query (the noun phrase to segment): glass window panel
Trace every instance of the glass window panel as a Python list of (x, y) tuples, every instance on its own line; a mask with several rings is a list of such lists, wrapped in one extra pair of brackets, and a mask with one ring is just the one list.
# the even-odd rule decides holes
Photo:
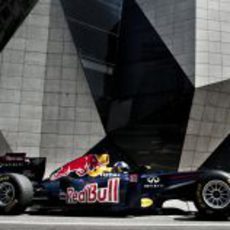
[(73, 35), (74, 41), (78, 49), (83, 57), (86, 57), (92, 60), (98, 60), (99, 62), (106, 63), (115, 63), (116, 59), (117, 41), (117, 37), (97, 30), (95, 30), (80, 24), (76, 22), (70, 21), (69, 24)]
[(12, 36), (13, 34), (21, 23), (25, 18), (30, 11), (31, 9), (37, 1), (38, 0), (19, 0), (21, 1), (15, 0), (5, 0), (0, 2), (0, 52)]
[(66, 12), (68, 12), (67, 16), (68, 18), (72, 18), (78, 21), (80, 21), (107, 31), (118, 33), (118, 28), (114, 26), (119, 22), (121, 15), (121, 9), (123, 0), (104, 1), (100, 0), (62, 0), (63, 5)]
[[(114, 142), (118, 146), (135, 160), (139, 165), (150, 164), (154, 169), (159, 170), (164, 169), (173, 170), (177, 169), (179, 162), (181, 153), (193, 96), (194, 88), (187, 77), (154, 28), (145, 16), (135, 1), (126, 1), (122, 21), (119, 48), (119, 55), (115, 79), (113, 86), (113, 99), (122, 105), (122, 101), (128, 100), (132, 100), (132, 107), (129, 116), (129, 120), (124, 116), (125, 124), (121, 121), (122, 127), (113, 130), (109, 135)], [(117, 114), (114, 114), (113, 103), (111, 103), (110, 112), (110, 121), (109, 125), (114, 123), (113, 118), (120, 115), (121, 108), (117, 108)], [(110, 130), (110, 125), (106, 130)]]

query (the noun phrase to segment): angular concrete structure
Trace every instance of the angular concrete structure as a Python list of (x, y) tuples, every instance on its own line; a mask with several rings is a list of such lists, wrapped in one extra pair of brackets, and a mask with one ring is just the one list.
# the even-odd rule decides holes
[[(196, 88), (188, 126), (186, 138), (185, 139), (184, 148), (181, 160), (181, 169), (196, 169), (202, 165), (214, 152), (222, 142), (226, 139), (230, 132), (229, 119), (230, 100), (229, 95), (230, 91), (229, 84), (230, 74), (229, 76), (230, 57), (229, 53), (230, 45), (230, 19), (229, 15), (230, 9), (230, 1), (212, 0), (206, 0), (202, 1), (196, 0), (196, 23), (195, 56), (195, 84)], [(228, 160), (227, 155), (225, 155), (225, 159), (222, 159), (222, 164)]]
[[(99, 141), (104, 136), (104, 132), (94, 104), (75, 48), (59, 1), (55, 0), (40, 0), (10, 40), (4, 49), (1, 54), (0, 95), (0, 129), (6, 142), (14, 152), (27, 152), (29, 156), (40, 156), (47, 157), (48, 162), (47, 173), (48, 173), (69, 160), (84, 153)], [(8, 152), (10, 148), (7, 148), (0, 153)]]
[(205, 86), (224, 81), (230, 79), (229, 69), (230, 49), (230, 18), (229, 14), (230, 8), (230, 2), (221, 0), (207, 0), (201, 1), (197, 0), (196, 3), (196, 87), (200, 87)]
[[(0, 54), (0, 129), (1, 155), (9, 151), (26, 152), (31, 156), (43, 156), (48, 158), (47, 173), (65, 162), (91, 150), (99, 151), (110, 150), (115, 153), (124, 152), (136, 159), (141, 164), (150, 163), (155, 169), (182, 170), (189, 170), (201, 167), (214, 167), (209, 161), (217, 151), (220, 158), (217, 168), (226, 168), (227, 153), (219, 154), (220, 149), (227, 151), (226, 143), (230, 130), (230, 2), (222, 0), (105, 0), (31, 0), (28, 4), (23, 6), (13, 5), (18, 8), (17, 22), (13, 27), (7, 26), (12, 24), (11, 17), (4, 21), (0, 16), (0, 23), (4, 24), (4, 30), (0, 35), (2, 46), (9, 40)], [(3, 9), (10, 14), (7, 9), (11, 8), (5, 0)], [(26, 18), (11, 38), (9, 38), (25, 16)], [(226, 148), (220, 148), (223, 142)], [(35, 3), (34, 9), (30, 10)]]
[(195, 14), (196, 0), (177, 0), (173, 1), (169, 0), (137, 0), (137, 2), (144, 13), (153, 26), (161, 37), (164, 42), (175, 58), (178, 62), (185, 73), (193, 84), (195, 85), (195, 34), (196, 18)]
[(230, 132), (229, 119), (229, 95), (230, 91), (228, 79), (229, 79), (230, 61), (229, 51), (230, 37), (230, 19), (229, 15), (230, 9), (230, 2), (218, 0), (190, 1), (183, 0), (167, 1), (168, 0), (158, 1), (137, 0), (140, 6), (185, 73), (195, 87), (194, 98), (192, 103), (188, 125), (179, 167), (182, 170), (198, 169), (212, 154), (222, 142), (226, 139)]

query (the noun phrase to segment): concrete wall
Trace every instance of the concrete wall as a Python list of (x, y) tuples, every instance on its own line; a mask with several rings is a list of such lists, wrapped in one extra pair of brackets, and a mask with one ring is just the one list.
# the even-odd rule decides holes
[(230, 1), (226, 0), (196, 0), (196, 64), (196, 87), (200, 87), (230, 79), (230, 13)]
[(28, 152), (30, 156), (39, 156), (40, 150), (42, 111), (43, 92), (46, 64), (46, 56), (48, 41), (49, 13), (50, 6), (49, 1), (41, 0), (11, 39), (1, 54), (0, 90), (0, 129), (6, 141), (14, 152)]
[[(136, 0), (142, 10), (153, 26), (161, 37), (163, 41), (171, 52), (192, 83), (195, 84), (195, 0)], [(197, 0), (202, 1), (204, 0)]]
[(196, 90), (194, 98), (189, 121), (182, 155), (180, 165), (180, 170), (187, 170), (196, 169), (201, 166), (204, 162), (224, 140), (230, 132), (230, 84), (229, 80), (224, 82), (218, 83), (212, 85), (197, 89)]
[(180, 166), (180, 170), (193, 169), (197, 169), (207, 159), (230, 132), (230, 47), (230, 1), (226, 0), (196, 0), (196, 71), (195, 84), (196, 88), (187, 131)]
[[(29, 156), (44, 156), (48, 158), (47, 174), (58, 166), (75, 157), (82, 154), (99, 141), (104, 135), (104, 131), (88, 87), (83, 70), (71, 37), (59, 0), (40, 0), (28, 17), (23, 23), (0, 55), (0, 126), (1, 134), (0, 139), (1, 146), (0, 150), (2, 155), (5, 151), (27, 152)], [(136, 0), (145, 14), (182, 68), (196, 88), (181, 160), (180, 169), (195, 169), (200, 166), (224, 139), (230, 130), (230, 73), (230, 2), (225, 0)]]
[(137, 0), (143, 11), (184, 71), (195, 87), (195, 92), (182, 154), (180, 164), (180, 170), (197, 169), (207, 159), (230, 132), (230, 113), (230, 99), (229, 95), (230, 89), (230, 84), (228, 79), (230, 79), (230, 1), (226, 0), (157, 0), (153, 1), (149, 0)]
[[(11, 149), (16, 152), (27, 152), (29, 156), (42, 156), (47, 157), (48, 161), (47, 172), (48, 173), (60, 165), (78, 156), (86, 151), (98, 142), (104, 135), (104, 130), (102, 126), (89, 90), (88, 85), (68, 28), (65, 19), (59, 0), (40, 0), (10, 41), (0, 55), (0, 129), (3, 135), (2, 140), (6, 142)], [(4, 149), (0, 152), (4, 153)]]
[(48, 157), (49, 167), (49, 171), (64, 163), (81, 155), (87, 151), (104, 137), (104, 131), (102, 126), (94, 103), (84, 74), (82, 66), (75, 47), (59, 0), (51, 0), (50, 17), (48, 44), (46, 68), (46, 74), (44, 84), (43, 112), (42, 125), (41, 156)]

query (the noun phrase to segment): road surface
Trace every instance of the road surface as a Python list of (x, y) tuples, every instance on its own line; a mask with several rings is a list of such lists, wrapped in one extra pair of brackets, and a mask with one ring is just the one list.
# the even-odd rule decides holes
[(154, 215), (138, 216), (116, 217), (98, 217), (72, 216), (50, 215), (25, 214), (17, 216), (0, 216), (0, 229), (9, 230), (64, 230), (62, 229), (70, 230), (74, 229), (75, 230), (117, 230), (158, 230), (169, 229), (174, 230), (178, 229), (193, 230), (191, 229), (200, 230), (225, 230), (230, 229), (230, 220), (226, 221), (200, 221), (195, 218), (194, 215)]

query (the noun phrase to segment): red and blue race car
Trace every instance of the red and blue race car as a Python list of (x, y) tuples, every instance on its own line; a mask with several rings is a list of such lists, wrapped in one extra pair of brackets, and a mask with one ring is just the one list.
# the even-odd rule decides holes
[(137, 167), (121, 158), (120, 161), (113, 162), (108, 153), (102, 153), (100, 154), (88, 154), (74, 160), (64, 165), (56, 170), (47, 178), (43, 179), (45, 167), (45, 158), (34, 158), (26, 157), (26, 154), (7, 154), (0, 158), (0, 211), (2, 214), (11, 213), (21, 213), (28, 207), (38, 205), (41, 207), (55, 208), (55, 207), (77, 211), (80, 210), (99, 210), (117, 212), (149, 211), (150, 212), (159, 210), (164, 202), (171, 199), (177, 199), (194, 202), (200, 214), (207, 216), (225, 216), (229, 215), (230, 207), (230, 174), (222, 171), (211, 171), (177, 172), (155, 172), (145, 167)]

